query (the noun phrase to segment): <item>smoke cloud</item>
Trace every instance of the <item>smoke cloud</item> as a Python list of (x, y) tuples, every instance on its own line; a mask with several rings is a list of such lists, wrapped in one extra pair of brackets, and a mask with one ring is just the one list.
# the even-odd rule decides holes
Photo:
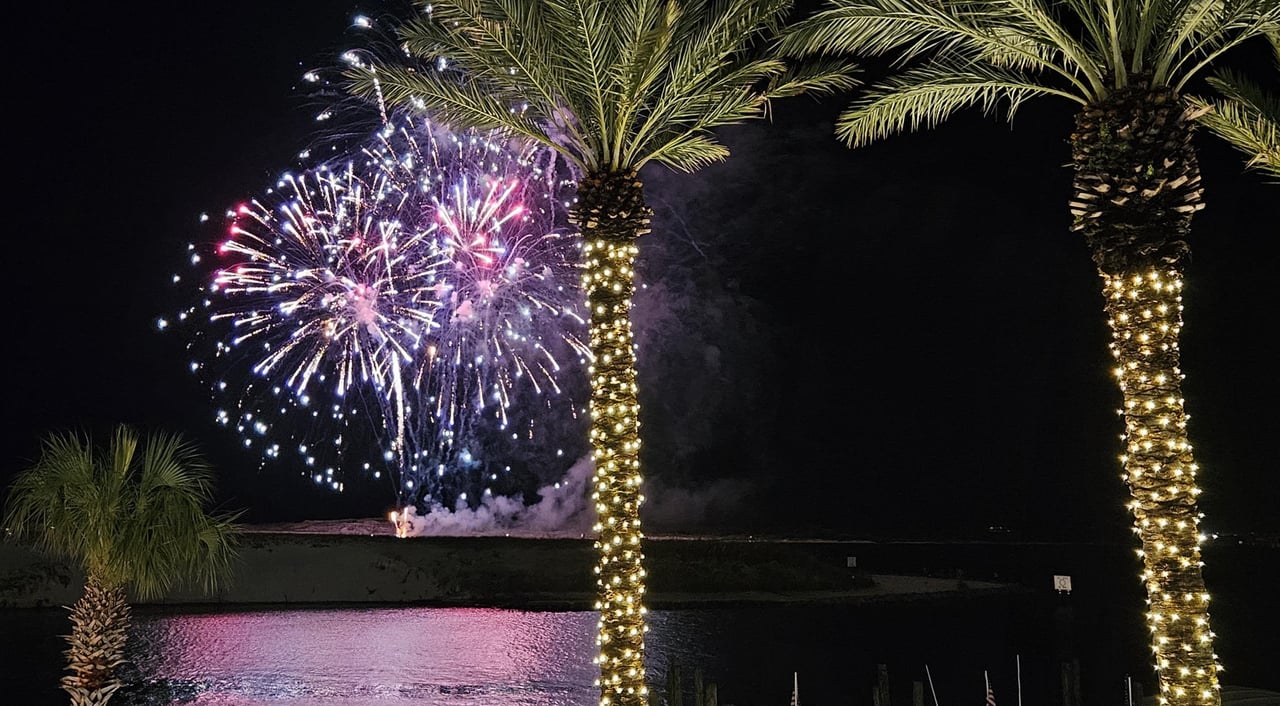
[[(501, 496), (486, 496), (478, 507), (470, 508), (463, 503), (452, 509), (436, 504), (421, 514), (411, 507), (398, 517), (406, 536), (473, 536), (582, 537), (593, 536), (591, 528), (596, 518), (590, 500), (590, 483), (594, 470), (590, 456), (579, 459), (569, 468), (562, 480), (539, 489), (537, 502), (526, 506), (517, 498)], [(745, 480), (721, 479), (699, 488), (668, 486), (656, 481), (646, 484), (646, 501), (641, 510), (647, 533), (690, 533), (734, 524), (734, 519), (741, 516), (752, 485)]]
[(592, 509), (587, 502), (587, 487), (593, 472), (593, 463), (588, 455), (574, 463), (560, 481), (544, 486), (537, 491), (539, 501), (526, 506), (520, 498), (486, 495), (476, 508), (468, 508), (463, 499), (452, 509), (437, 503), (431, 504), (423, 515), (410, 506), (400, 517), (406, 536), (464, 536), (487, 535), (528, 536), (587, 536), (593, 523)]

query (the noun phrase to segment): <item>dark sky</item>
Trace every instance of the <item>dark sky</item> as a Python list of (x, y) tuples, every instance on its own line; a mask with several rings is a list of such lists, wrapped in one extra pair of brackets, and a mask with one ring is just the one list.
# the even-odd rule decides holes
[[(646, 169), (647, 193), (656, 211), (654, 233), (642, 240), (640, 268), (650, 288), (637, 303), (651, 523), (657, 530), (713, 526), (740, 531), (839, 534), (973, 532), (997, 523), (1031, 536), (1127, 537), (1118, 462), (1118, 393), (1112, 388), (1098, 280), (1081, 237), (1068, 232), (1070, 104), (1050, 101), (1025, 106), (1014, 123), (966, 113), (939, 129), (852, 151), (834, 139), (831, 123), (844, 101), (800, 98), (775, 104), (773, 118), (722, 131), (732, 159), (691, 176)], [(263, 469), (212, 421), (214, 403), (187, 370), (180, 344), (155, 332), (155, 319), (179, 306), (168, 278), (184, 266), (184, 245), (201, 237), (197, 215), (215, 213), (269, 185), (315, 137), (314, 109), (297, 89), (304, 70), (329, 65), (351, 42), (352, 2), (235, 2), (113, 7), (43, 3), (16, 20), (8, 83), (9, 225), (12, 324), (7, 339), (3, 483), (37, 455), (39, 438), (51, 430), (108, 429), (117, 422), (180, 431), (202, 445), (219, 466), (222, 501), (256, 521), (381, 515), (392, 499), (385, 487), (353, 487), (339, 497), (292, 473)], [(1205, 527), (1215, 531), (1278, 531), (1275, 445), (1280, 433), (1277, 324), (1280, 297), (1268, 267), (1280, 259), (1280, 186), (1243, 172), (1239, 156), (1204, 133), (1199, 138), (1208, 207), (1196, 217), (1186, 298), (1183, 363), (1191, 436), (1203, 469)]]

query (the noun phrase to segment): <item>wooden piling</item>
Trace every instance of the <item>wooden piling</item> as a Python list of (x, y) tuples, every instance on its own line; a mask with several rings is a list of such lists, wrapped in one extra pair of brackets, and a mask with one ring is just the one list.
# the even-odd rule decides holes
[(679, 664), (669, 664), (667, 675), (667, 706), (683, 706), (683, 691), (681, 670)]
[(887, 665), (881, 664), (877, 664), (877, 680), (872, 692), (872, 697), (874, 706), (891, 706), (889, 684), (889, 679)]
[(1063, 706), (1082, 706), (1080, 676), (1080, 666), (1078, 658), (1061, 662), (1061, 684), (1063, 700)]

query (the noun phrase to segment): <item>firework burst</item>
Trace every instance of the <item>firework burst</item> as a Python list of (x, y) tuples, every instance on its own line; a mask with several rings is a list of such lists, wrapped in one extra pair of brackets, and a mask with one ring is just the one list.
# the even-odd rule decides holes
[(576, 456), (561, 445), (579, 445), (578, 406), (565, 384), (576, 385), (587, 350), (577, 337), (584, 324), (577, 278), (575, 241), (563, 233), (571, 182), (556, 172), (554, 157), (542, 150), (518, 149), (487, 134), (450, 132), (428, 122), (405, 118), (384, 127), (356, 156), (285, 177), (267, 195), (229, 211), (227, 237), (214, 248), (191, 246), (192, 264), (203, 269), (206, 255), (216, 258), (212, 275), (205, 275), (202, 301), (176, 317), (191, 334), (192, 370), (204, 376), (228, 406), (216, 412), (219, 423), (236, 428), (244, 444), (268, 460), (295, 453), (313, 481), (341, 491), (354, 468), (377, 478), (388, 472), (398, 504), (458, 506), (479, 502), (485, 494), (519, 492), (522, 484), (510, 477), (514, 457), (536, 484), (565, 469)]

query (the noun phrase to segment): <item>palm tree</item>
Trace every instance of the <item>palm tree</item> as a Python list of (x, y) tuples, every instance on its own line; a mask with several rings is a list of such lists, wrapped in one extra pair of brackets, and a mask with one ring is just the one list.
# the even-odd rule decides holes
[[(1246, 168), (1253, 169), (1280, 180), (1280, 94), (1263, 89), (1260, 85), (1237, 72), (1222, 70), (1206, 80), (1221, 93), (1222, 97), (1211, 102), (1200, 98), (1191, 97), (1194, 104), (1205, 109), (1198, 121), (1248, 157)], [(1267, 35), (1276, 58), (1276, 75), (1280, 77), (1280, 30)]]
[(583, 237), (582, 262), (590, 313), (591, 438), (595, 468), (593, 496), (596, 514), (601, 705), (646, 703), (644, 659), (644, 571), (639, 512), (641, 495), (639, 414), (630, 313), (638, 237), (647, 232), (650, 216), (638, 170), (653, 161), (687, 173), (727, 157), (729, 151), (716, 141), (711, 129), (764, 115), (771, 99), (812, 91), (829, 92), (853, 87), (848, 65), (825, 61), (791, 71), (768, 51), (791, 10), (792, 0), (434, 0), (398, 28), (400, 54), (355, 65), (347, 74), (357, 96), (428, 110), (437, 120), (460, 128), (499, 129), (555, 150), (578, 169), (577, 200), (571, 214)]
[(1217, 670), (1201, 560), (1196, 462), (1187, 435), (1178, 344), (1182, 323), (1182, 289), (1192, 215), (1203, 207), (1200, 176), (1192, 140), (1196, 110), (1181, 94), (1188, 82), (1225, 52), (1275, 27), (1280, 15), (1277, 0), (1198, 1), (1188, 0), (988, 0), (832, 0), (791, 28), (783, 42), (783, 54), (805, 56), (851, 54), (889, 59), (887, 70), (847, 107), (837, 122), (837, 135), (854, 148), (909, 129), (934, 127), (959, 110), (976, 106), (989, 114), (1004, 106), (1010, 119), (1024, 100), (1051, 95), (1076, 103), (1075, 129), (1071, 137), (1075, 193), (1070, 202), (1074, 231), (1082, 233), (1101, 279), (1116, 379), (1123, 401), (1123, 449), (1120, 457), (1144, 564), (1142, 576), (1149, 602), (1148, 619), (1163, 704), (1219, 703)]
[(77, 564), (86, 574), (85, 591), (70, 610), (72, 626), (66, 656), (70, 673), (60, 681), (74, 706), (101, 706), (123, 685), (114, 670), (122, 664), (131, 615), (126, 592), (129, 588), (143, 601), (161, 596), (179, 581), (196, 580), (209, 592), (229, 573), (238, 532), (232, 516), (208, 516), (203, 508), (211, 497), (212, 470), (191, 445), (172, 434), (156, 434), (141, 441), (130, 427), (120, 425), (106, 448), (95, 448), (88, 435), (50, 434), (43, 442), (40, 459), (14, 480), (6, 507), (5, 526), (18, 541), (27, 541), (41, 551)]

